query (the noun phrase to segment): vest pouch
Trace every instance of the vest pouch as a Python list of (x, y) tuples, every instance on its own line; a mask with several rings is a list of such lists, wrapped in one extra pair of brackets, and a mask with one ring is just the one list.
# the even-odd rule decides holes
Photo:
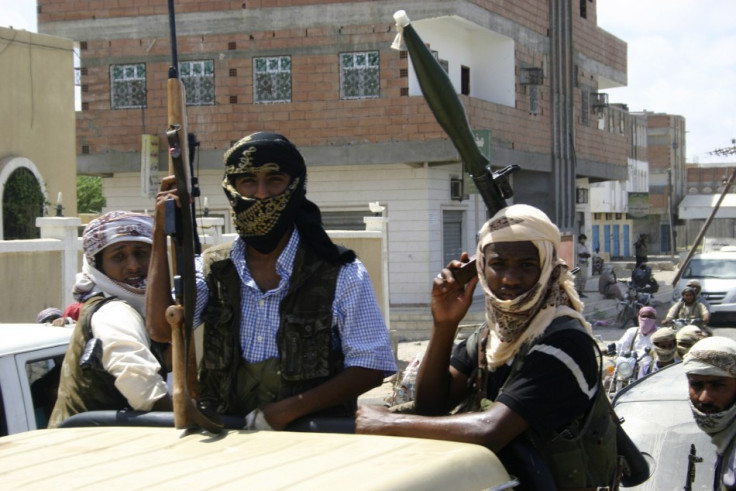
[(314, 379), (325, 378), (331, 376), (330, 369), (331, 324), (332, 316), (331, 311), (326, 312), (305, 313), (301, 315), (285, 314), (285, 322), (281, 333), (283, 350), (281, 357), (282, 376), (285, 381), (298, 382)]
[(203, 313), (202, 318), (204, 325), (204, 338), (205, 348), (203, 352), (202, 362), (207, 369), (214, 370), (220, 370), (229, 367), (233, 361), (233, 353), (231, 347), (233, 342), (232, 338), (233, 334), (230, 328), (232, 317), (232, 310), (227, 305), (208, 305)]
[(608, 457), (616, 454), (616, 428), (611, 418), (605, 393), (599, 389), (587, 419), (580, 418), (560, 432), (549, 438), (544, 438), (535, 432), (530, 431), (534, 445), (543, 453), (559, 489), (572, 488), (585, 488), (608, 485), (614, 482), (617, 470), (617, 461)]
[(82, 371), (92, 370), (105, 372), (102, 362), (102, 341), (98, 338), (92, 337), (86, 343), (83, 352), (79, 359), (79, 365)]

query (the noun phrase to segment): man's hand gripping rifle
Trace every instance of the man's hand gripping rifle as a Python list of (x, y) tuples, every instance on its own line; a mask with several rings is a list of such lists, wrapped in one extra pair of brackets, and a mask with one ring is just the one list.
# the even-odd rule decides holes
[[(450, 138), (467, 168), (487, 208), (489, 216), (495, 215), (498, 211), (507, 206), (506, 200), (514, 195), (508, 179), (509, 174), (519, 169), (518, 165), (510, 165), (497, 172), (491, 170), (489, 161), (481, 152), (476, 143), (464, 108), (447, 74), (416, 32), (404, 10), (398, 10), (394, 16), (399, 33), (392, 47), (400, 50), (402, 37), (411, 58), (412, 63), (425, 98), (437, 121)], [(462, 283), (468, 282), (477, 272), (474, 259), (454, 271), (455, 278)]]
[(166, 318), (171, 327), (172, 359), (174, 381), (173, 398), (175, 428), (188, 428), (199, 427), (218, 434), (224, 426), (217, 415), (203, 413), (197, 405), (197, 386), (196, 359), (193, 341), (193, 317), (196, 300), (195, 273), (194, 259), (200, 248), (196, 227), (193, 198), (198, 195), (196, 179), (192, 178), (190, 155), (186, 129), (185, 90), (178, 76), (178, 59), (176, 47), (175, 18), (173, 0), (168, 0), (172, 59), (167, 86), (168, 108), (168, 127), (166, 133), (169, 145), (169, 173), (174, 174), (180, 206), (172, 199), (166, 202), (166, 234), (172, 237), (173, 252), (174, 284), (176, 303), (166, 310)]

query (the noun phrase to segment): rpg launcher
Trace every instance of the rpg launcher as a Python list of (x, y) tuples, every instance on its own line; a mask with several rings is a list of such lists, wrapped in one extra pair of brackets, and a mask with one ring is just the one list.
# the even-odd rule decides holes
[[(198, 427), (217, 434), (224, 428), (217, 414), (205, 414), (197, 405), (197, 386), (196, 359), (193, 340), (193, 321), (196, 296), (194, 259), (200, 248), (195, 218), (194, 197), (199, 195), (196, 179), (192, 178), (192, 170), (190, 156), (190, 143), (186, 129), (185, 90), (178, 74), (178, 62), (174, 6), (173, 0), (168, 1), (172, 62), (167, 83), (168, 117), (167, 139), (169, 144), (169, 173), (174, 174), (180, 206), (178, 207), (173, 199), (166, 203), (166, 233), (172, 237), (172, 262), (176, 303), (166, 310), (166, 318), (171, 327), (172, 353), (174, 423), (176, 428), (187, 429)], [(197, 144), (193, 134), (191, 139), (192, 151)]]
[[(490, 216), (495, 215), (498, 211), (507, 206), (506, 200), (514, 195), (508, 179), (509, 174), (519, 169), (518, 165), (510, 165), (497, 172), (492, 171), (488, 159), (482, 154), (475, 141), (466, 112), (447, 74), (414, 29), (405, 11), (399, 10), (393, 15), (399, 32), (392, 46), (395, 50), (401, 48), (402, 40), (408, 52), (418, 80), (426, 101), (437, 121), (452, 141), (483, 200)], [(462, 283), (466, 282), (476, 274), (475, 258), (453, 273), (456, 279)]]
[[(488, 159), (480, 152), (473, 136), (465, 110), (447, 74), (414, 29), (405, 11), (399, 10), (393, 15), (399, 32), (392, 46), (395, 50), (401, 48), (402, 40), (408, 51), (423, 94), (437, 121), (450, 138), (471, 176), (486, 206), (490, 217), (507, 205), (506, 199), (513, 197), (513, 191), (508, 181), (508, 175), (519, 169), (519, 165), (510, 165), (498, 172), (492, 172)], [(613, 420), (617, 425), (617, 443), (619, 450), (626, 460), (627, 468), (621, 481), (626, 485), (633, 486), (645, 481), (649, 476), (649, 466), (641, 453), (622, 428), (611, 407)], [(458, 282), (464, 283), (477, 274), (474, 257), (461, 268), (452, 272)]]

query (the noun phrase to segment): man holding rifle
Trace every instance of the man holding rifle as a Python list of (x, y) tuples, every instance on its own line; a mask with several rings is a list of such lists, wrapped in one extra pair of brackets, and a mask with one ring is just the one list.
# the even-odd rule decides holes
[[(211, 248), (197, 259), (197, 301), (194, 325), (204, 324), (204, 356), (200, 367), (199, 394), (200, 404), (221, 414), (242, 415), (255, 414), (259, 426), (281, 430), (298, 418), (312, 414), (352, 416), (359, 394), (381, 384), (384, 377), (396, 371), (387, 331), (366, 270), (353, 251), (335, 245), (323, 230), (319, 208), (306, 198), (306, 165), (298, 149), (282, 135), (260, 131), (242, 139), (225, 153), (224, 190), (232, 208), (233, 222), (239, 236), (233, 243)], [(155, 312), (148, 318), (151, 338), (167, 342), (171, 330), (165, 319), (165, 309), (172, 303), (163, 227), (165, 200), (175, 197), (172, 179), (166, 178), (157, 197), (153, 250), (149, 280), (149, 304)]]

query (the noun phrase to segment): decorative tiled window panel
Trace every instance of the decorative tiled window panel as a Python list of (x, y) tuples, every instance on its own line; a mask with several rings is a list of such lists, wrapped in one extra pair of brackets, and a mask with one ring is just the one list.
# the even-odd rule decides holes
[(292, 89), (291, 85), (292, 81), (291, 76), (291, 58), (287, 56), (254, 58), (254, 100), (261, 103), (272, 102), (291, 102)]
[(340, 53), (340, 60), (341, 86), (341, 99), (375, 98), (379, 97), (380, 84), (379, 71), (379, 63), (380, 59), (378, 50), (377, 51), (363, 52)]
[(187, 105), (214, 105), (215, 99), (214, 70), (214, 64), (213, 60), (205, 60), (201, 61), (187, 61), (179, 63), (180, 78), (186, 89), (186, 99)]
[(111, 95), (111, 106), (113, 109), (134, 108), (146, 107), (146, 67), (144, 63), (139, 64), (117, 65), (110, 65)]

